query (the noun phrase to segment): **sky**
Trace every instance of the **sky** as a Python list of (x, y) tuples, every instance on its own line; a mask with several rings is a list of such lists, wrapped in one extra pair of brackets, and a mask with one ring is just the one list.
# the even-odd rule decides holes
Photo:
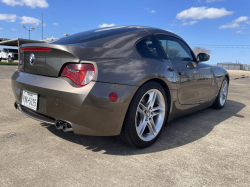
[(42, 40), (42, 11), (44, 20), (44, 38), (59, 38), (66, 34), (71, 34), (102, 27), (110, 26), (133, 25), (150, 26), (170, 31), (182, 37), (191, 47), (204, 47), (211, 50), (209, 63), (214, 64), (221, 62), (239, 62), (245, 64), (250, 64), (250, 0), (152, 0), (92, 0), (90, 1), (82, 0), (0, 0), (0, 38), (29, 38), (29, 32), (22, 27), (22, 24), (28, 28), (32, 26), (36, 27), (30, 34), (31, 39), (38, 40)]

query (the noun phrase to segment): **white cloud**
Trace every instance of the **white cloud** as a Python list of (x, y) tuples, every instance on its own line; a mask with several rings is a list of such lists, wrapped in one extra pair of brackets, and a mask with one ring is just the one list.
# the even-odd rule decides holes
[(54, 26), (58, 26), (59, 24), (55, 22), (56, 23), (53, 23)]
[(242, 22), (246, 21), (250, 18), (246, 16), (242, 16), (237, 19), (233, 21), (235, 22), (239, 22), (237, 23)]
[(246, 24), (250, 24), (250, 21), (247, 21)]
[(183, 11), (177, 14), (176, 18), (179, 19), (192, 19), (199, 20), (207, 18), (209, 19), (213, 19), (223, 17), (228, 15), (232, 15), (233, 13), (233, 11), (228, 11), (224, 8), (219, 9), (217, 8), (209, 8), (202, 6), (204, 7), (192, 7), (189, 9)]
[(199, 21), (190, 21), (188, 22), (183, 22), (182, 26), (191, 25), (193, 25)]
[(233, 22), (232, 23), (223, 25), (220, 26), (219, 29), (232, 28), (236, 28), (240, 27), (239, 23)]
[(225, 1), (223, 0), (206, 0), (207, 3), (209, 3), (217, 1)]
[(1, 31), (3, 28), (0, 28)]
[(15, 14), (0, 14), (0, 20), (4, 20), (8, 22), (15, 22), (15, 21), (17, 17)]
[(46, 23), (43, 23), (43, 26), (46, 26)]
[(240, 28), (243, 30), (246, 29), (246, 25), (244, 25)]
[(33, 24), (38, 25), (41, 21), (37, 19), (32, 17), (23, 16), (18, 18), (22, 20), (21, 21), (20, 23), (27, 24)]
[(242, 33), (242, 30), (240, 30), (236, 32), (236, 33), (240, 34), (238, 33)]
[(12, 29), (12, 31), (17, 31), (17, 29)]
[(249, 18), (250, 17), (242, 16), (236, 19), (230, 23), (226, 24), (220, 26), (219, 29), (232, 28), (239, 28), (240, 27), (240, 23), (242, 22), (246, 22), (247, 24), (247, 21)]
[(151, 10), (148, 8), (144, 8), (144, 10), (148, 11), (150, 13), (155, 13), (156, 11), (155, 10)]
[(24, 4), (22, 2), (13, 0), (1, 0), (2, 2), (8, 5), (13, 6), (18, 5), (22, 6)]
[(41, 8), (45, 8), (49, 7), (49, 5), (46, 0), (0, 0), (4, 3), (11, 6), (15, 6), (17, 5), (21, 6), (25, 5), (30, 7), (33, 8), (39, 7)]
[(104, 23), (102, 24), (101, 25), (100, 23), (99, 28), (109, 27), (112, 27), (116, 25), (114, 23), (110, 24)]

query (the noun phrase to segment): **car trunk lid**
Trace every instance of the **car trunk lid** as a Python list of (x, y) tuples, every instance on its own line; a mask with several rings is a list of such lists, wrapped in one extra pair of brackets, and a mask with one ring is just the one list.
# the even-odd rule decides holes
[(70, 47), (68, 46), (53, 45), (47, 44), (30, 44), (28, 45), (23, 45), (20, 49), (20, 59), (21, 63), (20, 67), (20, 71), (23, 71), (29, 73), (40, 75), (55, 77), (58, 77), (61, 69), (64, 64), (70, 62), (79, 62), (79, 58), (78, 58), (70, 52)]

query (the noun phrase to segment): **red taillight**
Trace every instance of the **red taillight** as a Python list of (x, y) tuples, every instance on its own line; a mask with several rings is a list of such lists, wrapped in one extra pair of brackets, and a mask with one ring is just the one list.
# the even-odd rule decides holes
[(61, 76), (67, 77), (69, 78), (77, 84), (81, 86), (83, 86), (89, 83), (94, 78), (95, 70), (94, 66), (90, 64), (69, 64), (65, 66), (61, 73)]
[(23, 47), (25, 48), (20, 48), (20, 51), (51, 51), (51, 49), (49, 48), (35, 47)]

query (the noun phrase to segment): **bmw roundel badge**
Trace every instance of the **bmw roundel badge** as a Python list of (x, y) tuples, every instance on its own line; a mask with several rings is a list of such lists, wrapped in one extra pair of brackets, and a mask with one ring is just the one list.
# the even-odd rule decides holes
[(33, 65), (35, 60), (35, 55), (32, 53), (30, 56), (30, 64)]

